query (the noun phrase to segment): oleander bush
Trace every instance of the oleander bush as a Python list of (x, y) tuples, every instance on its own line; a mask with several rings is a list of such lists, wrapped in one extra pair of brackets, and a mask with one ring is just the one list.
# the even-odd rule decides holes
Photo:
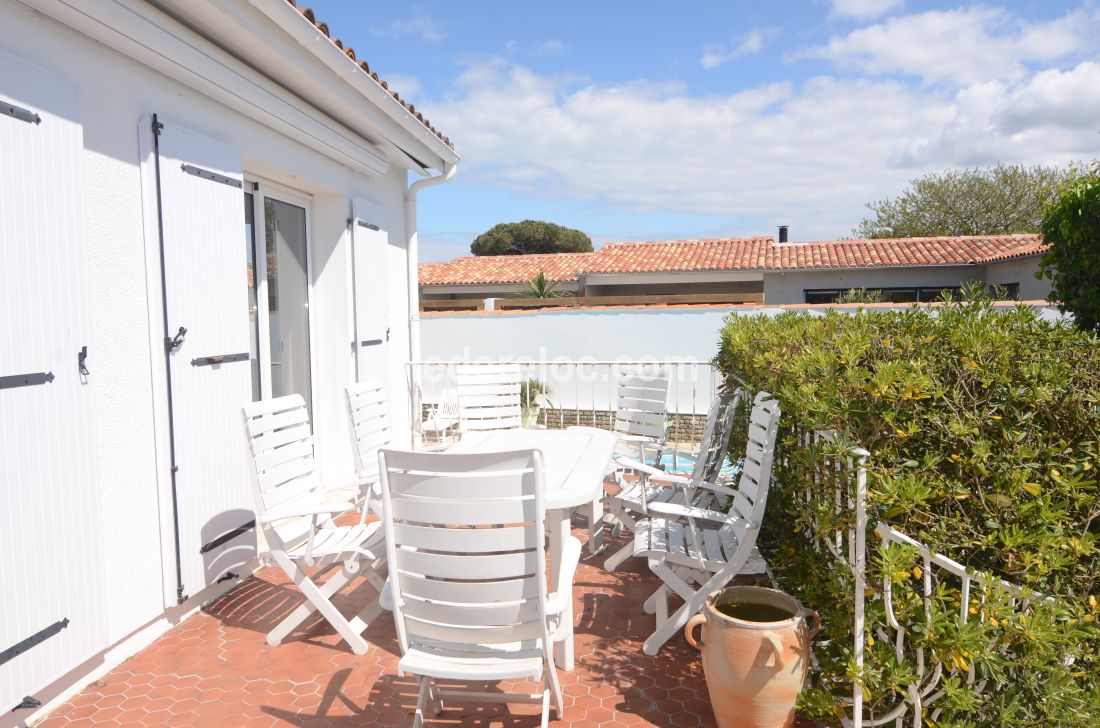
[[(916, 678), (915, 648), (921, 648), (928, 671), (939, 663), (945, 675), (925, 713), (927, 726), (1094, 726), (1100, 713), (1100, 635), (1096, 623), (1100, 573), (1100, 504), (1096, 476), (1100, 466), (1100, 339), (1062, 324), (1045, 321), (1030, 307), (999, 309), (971, 293), (971, 301), (897, 311), (830, 312), (823, 316), (790, 312), (776, 316), (730, 317), (723, 328), (717, 364), (731, 385), (773, 392), (782, 402), (783, 416), (775, 476), (761, 541), (783, 587), (820, 612), (826, 625), (815, 649), (819, 664), (802, 699), (803, 710), (837, 725), (856, 679), (863, 684), (867, 716), (882, 717), (898, 704)], [(853, 576), (845, 560), (810, 547), (810, 534), (827, 535), (852, 526), (855, 515), (847, 508), (837, 514), (835, 482), (821, 474), (852, 442), (868, 449), (868, 534), (866, 658), (864, 670), (857, 675), (852, 653)], [(870, 531), (881, 521), (976, 571), (1023, 588), (1023, 599), (1004, 589), (974, 589), (963, 612), (961, 585), (938, 568), (925, 575), (913, 549), (883, 545)], [(884, 591), (888, 584), (897, 621), (912, 627), (901, 661), (886, 625)], [(834, 444), (803, 445), (795, 428), (838, 433)], [(927, 576), (932, 592), (927, 602), (920, 597)]]

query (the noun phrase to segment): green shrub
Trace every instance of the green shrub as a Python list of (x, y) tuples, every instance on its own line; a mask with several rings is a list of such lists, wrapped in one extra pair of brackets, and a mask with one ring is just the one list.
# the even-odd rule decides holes
[[(1100, 516), (1096, 474), (1100, 468), (1100, 345), (1095, 336), (1041, 320), (1030, 307), (996, 310), (984, 299), (930, 309), (766, 316), (728, 318), (716, 362), (730, 383), (775, 393), (783, 404), (783, 430), (762, 542), (783, 586), (822, 613), (826, 627), (816, 651), (820, 663), (813, 689), (803, 692), (803, 707), (821, 717), (850, 694), (855, 671), (851, 643), (854, 580), (846, 563), (809, 547), (805, 532), (815, 524), (822, 534), (851, 526), (852, 513), (836, 514), (834, 482), (821, 474), (830, 458), (842, 457), (839, 445), (803, 446), (791, 427), (838, 432), (841, 441), (860, 444), (873, 454), (868, 464), (868, 507), (872, 527), (880, 520), (974, 570), (1055, 598), (1014, 605), (1008, 592), (972, 593), (964, 626), (959, 585), (936, 569), (928, 608), (920, 595), (924, 575), (912, 549), (882, 546), (869, 531), (867, 624), (884, 625), (883, 579), (890, 582), (897, 619), (917, 626), (909, 647), (924, 647), (927, 662), (945, 665), (944, 696), (936, 702), (936, 726), (1092, 726), (1100, 712), (1100, 634), (1096, 629)], [(914, 661), (897, 661), (893, 644), (869, 629), (863, 681), (869, 711), (879, 715), (898, 700), (914, 677)], [(972, 667), (987, 686), (982, 694), (967, 687), (966, 673)]]
[(1052, 280), (1051, 300), (1059, 303), (1062, 310), (1074, 313), (1076, 326), (1082, 330), (1100, 333), (1100, 164), (1091, 171), (1084, 173), (1064, 186), (1055, 201), (1046, 208), (1042, 224), (1043, 239), (1052, 246), (1042, 259), (1040, 277), (1045, 276)]

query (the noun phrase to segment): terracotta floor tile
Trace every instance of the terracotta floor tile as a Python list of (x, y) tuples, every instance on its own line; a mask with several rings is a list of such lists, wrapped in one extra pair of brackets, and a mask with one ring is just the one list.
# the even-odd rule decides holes
[[(269, 568), (246, 580), (37, 724), (38, 728), (84, 725), (105, 726), (239, 726), (394, 727), (410, 725), (418, 691), (416, 679), (396, 676), (398, 649), (392, 618), (385, 613), (364, 633), (372, 649), (366, 656), (355, 656), (322, 619), (312, 620), (275, 648), (266, 644), (266, 633), (301, 602), (299, 594), (280, 571)], [(575, 602), (577, 667), (572, 673), (560, 672), (566, 709), (554, 727), (591, 728), (598, 726), (710, 726), (714, 724), (698, 654), (678, 635), (655, 658), (642, 655), (641, 643), (654, 627), (652, 615), (643, 614), (641, 604), (659, 585), (643, 564), (627, 563), (619, 572), (606, 573), (601, 566), (609, 551), (595, 557), (585, 553), (577, 572)], [(426, 722), (432, 726), (484, 726), (522, 728), (538, 726), (538, 705), (465, 704), (448, 700), (443, 714)], [(341, 592), (334, 601), (346, 613), (356, 613), (376, 597), (372, 589), (360, 582)], [(531, 686), (511, 681), (484, 689), (531, 690)], [(610, 539), (609, 546), (616, 549), (625, 541)], [(574, 533), (585, 541), (582, 528)]]

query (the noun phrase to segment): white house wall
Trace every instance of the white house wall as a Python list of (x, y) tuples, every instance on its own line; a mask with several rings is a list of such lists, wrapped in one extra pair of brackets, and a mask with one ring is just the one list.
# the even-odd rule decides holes
[(1019, 300), (1045, 300), (1051, 289), (1049, 279), (1040, 280), (1035, 278), (1035, 274), (1039, 269), (1039, 257), (1027, 258), (988, 264), (986, 268), (985, 279), (989, 284), (1001, 284), (1019, 282)]
[[(237, 147), (245, 158), (245, 174), (260, 175), (311, 195), (311, 229), (314, 287), (313, 329), (315, 418), (320, 464), (325, 477), (344, 478), (352, 475), (351, 453), (343, 412), (342, 387), (354, 377), (345, 226), (353, 196), (377, 201), (391, 237), (389, 308), (393, 322), (391, 376), (402, 382), (408, 342), (407, 322), (403, 209), (405, 171), (393, 167), (383, 178), (370, 179), (175, 82), (140, 67), (119, 54), (14, 2), (0, 3), (0, 50), (64, 77), (79, 87), (84, 140), (86, 230), (88, 243), (91, 333), (89, 365), (97, 386), (96, 446), (110, 642), (119, 640), (163, 614), (161, 544), (172, 539), (159, 528), (156, 429), (164, 424), (155, 420), (153, 402), (163, 384), (153, 363), (164, 356), (149, 345), (161, 336), (160, 310), (148, 306), (146, 247), (138, 139), (140, 118), (155, 112)], [(401, 433), (407, 424), (407, 405), (399, 400), (393, 404), (394, 430)]]

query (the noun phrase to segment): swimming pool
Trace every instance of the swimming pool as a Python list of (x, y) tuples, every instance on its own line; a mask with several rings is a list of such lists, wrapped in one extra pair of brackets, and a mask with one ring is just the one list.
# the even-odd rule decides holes
[[(647, 464), (659, 467), (667, 472), (688, 475), (692, 472), (695, 464), (695, 456), (689, 453), (681, 452), (674, 453), (666, 451), (661, 457), (659, 464), (650, 460)], [(724, 460), (721, 472), (721, 477), (731, 479), (738, 474), (738, 467), (727, 458)]]

